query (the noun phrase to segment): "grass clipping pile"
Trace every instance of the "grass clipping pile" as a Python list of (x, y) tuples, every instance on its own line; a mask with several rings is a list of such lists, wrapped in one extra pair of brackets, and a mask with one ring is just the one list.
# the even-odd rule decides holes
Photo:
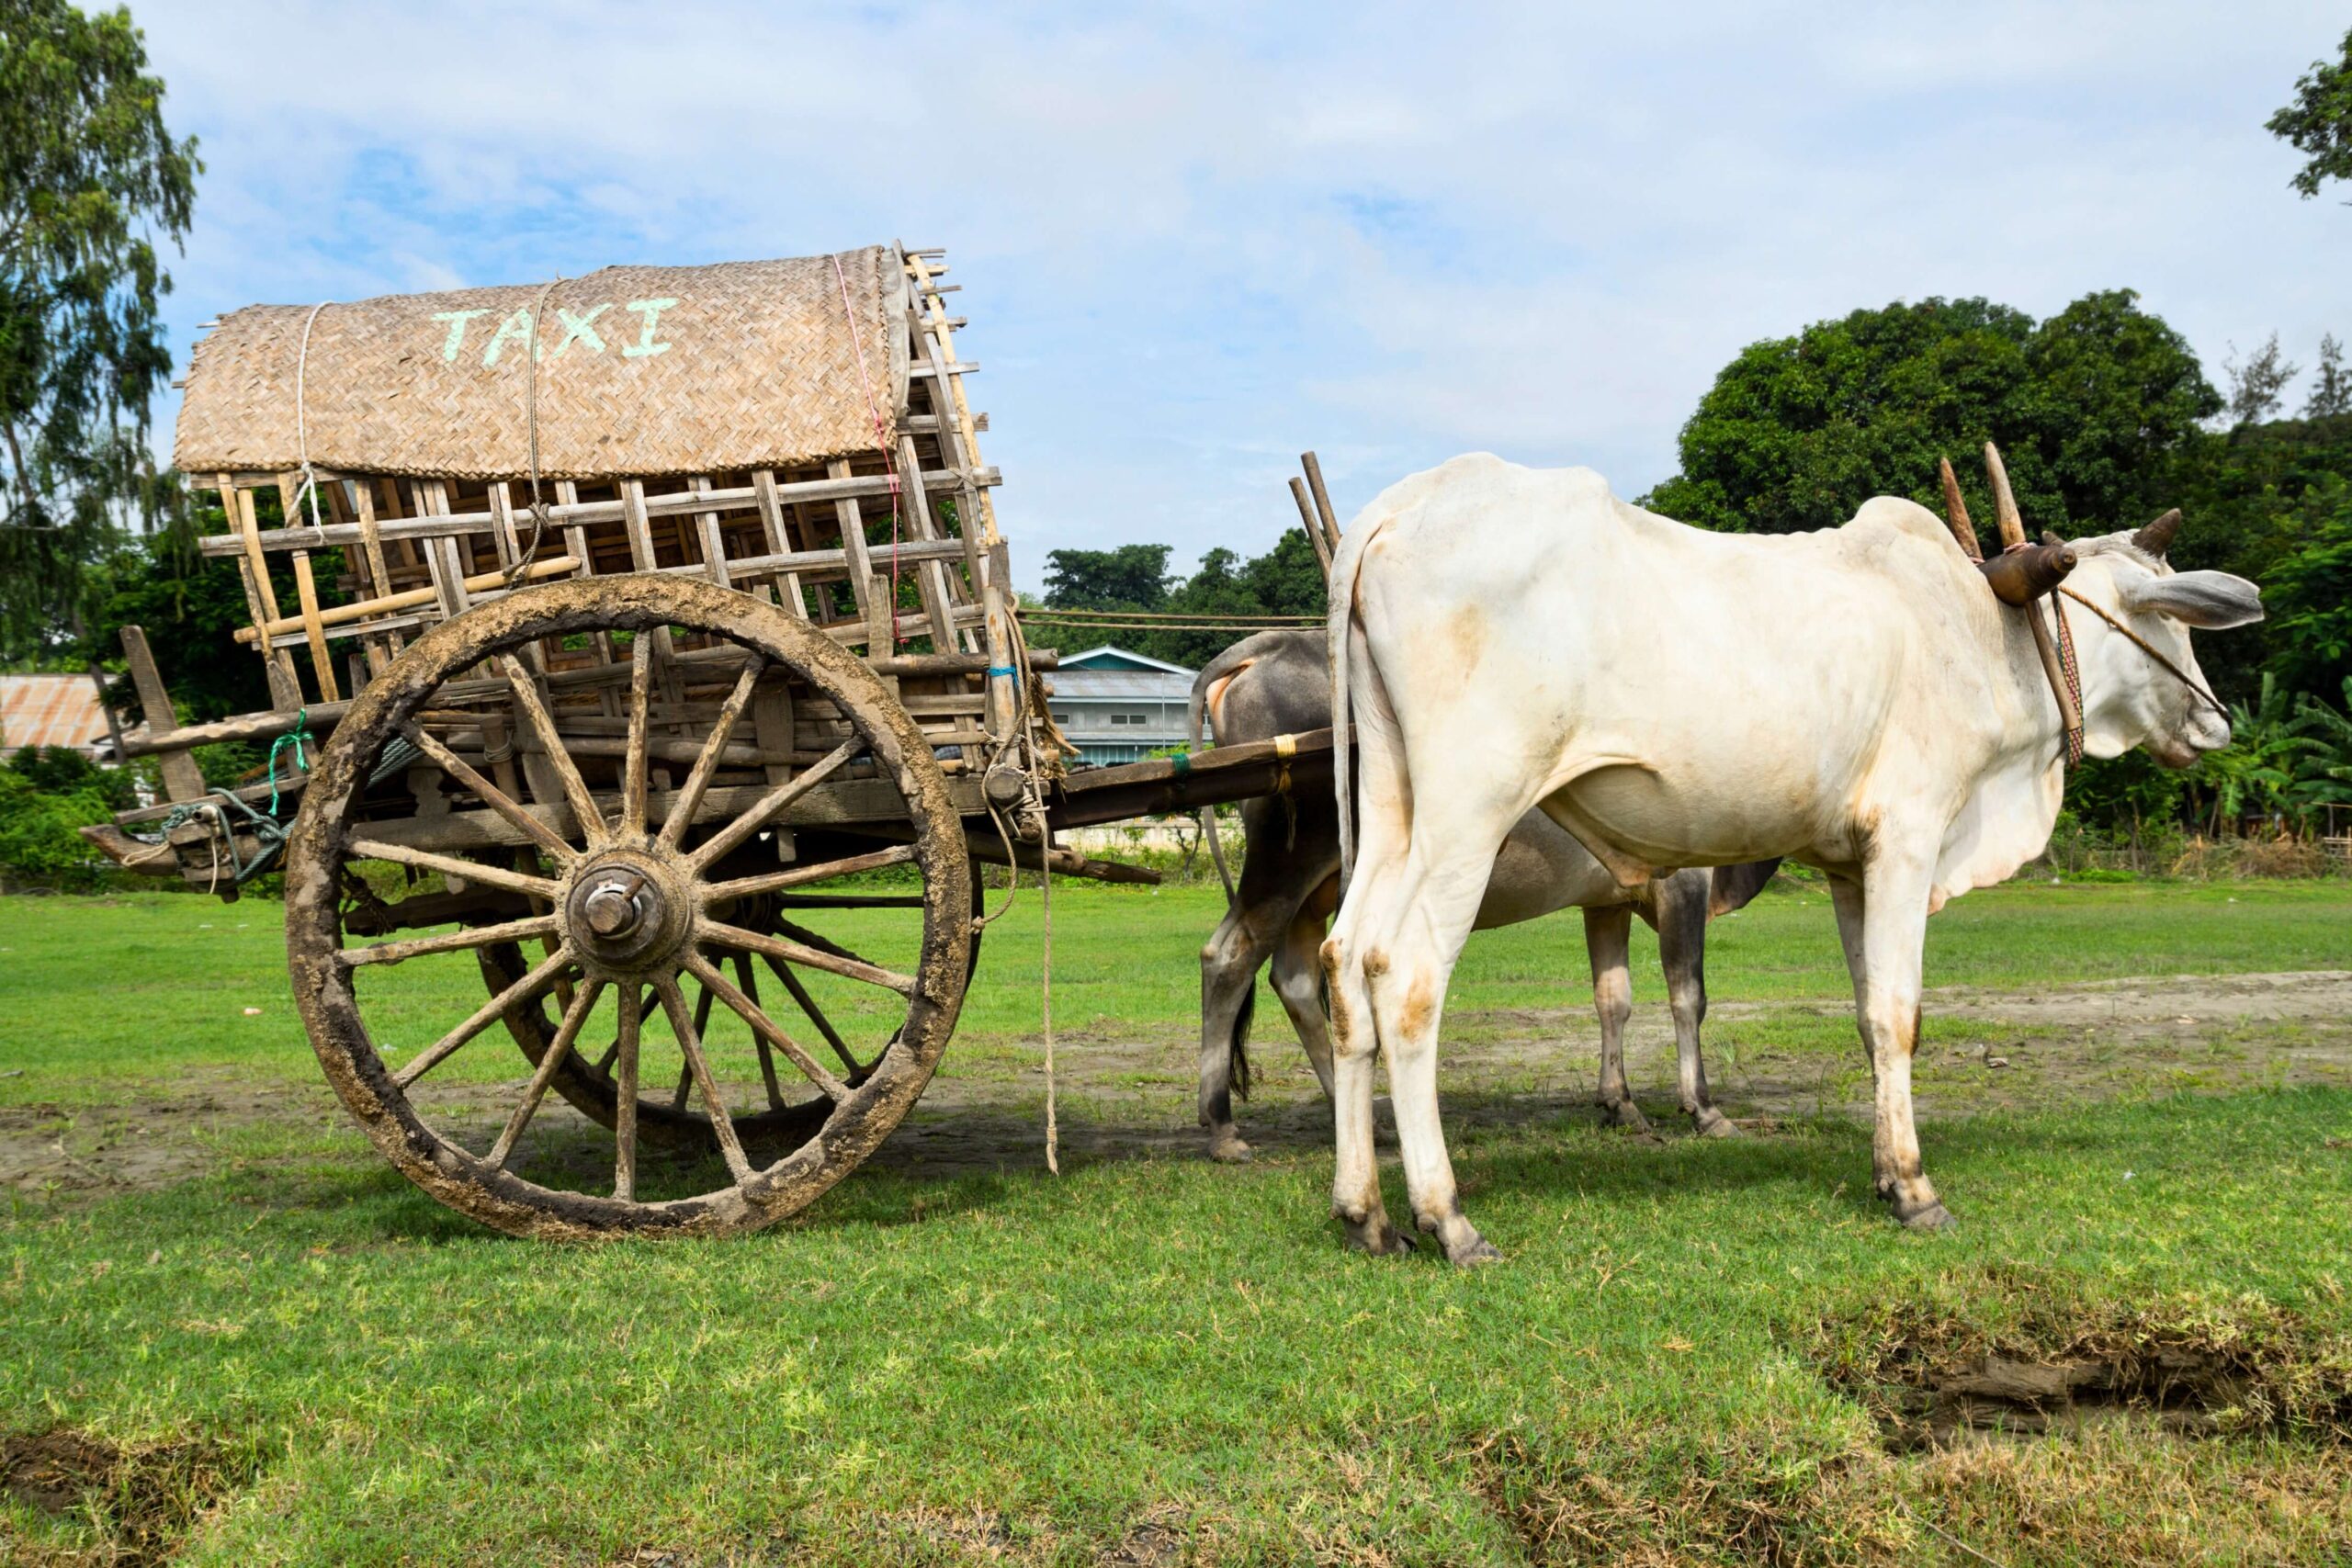
[(1684, 1435), (1662, 1429), (1561, 1449), (1531, 1431), (1491, 1433), (1460, 1451), (1471, 1487), (1535, 1563), (1996, 1564), (2003, 1568), (2092, 1562), (2352, 1562), (2352, 1339), (2259, 1300), (2159, 1299), (2131, 1312), (2087, 1303), (2059, 1284), (1996, 1274), (1998, 1297), (1864, 1304), (1813, 1321), (1783, 1337), (1788, 1348), (1870, 1416), (1878, 1440), (1822, 1458), (1768, 1432), (1690, 1450)]
[(255, 1449), (200, 1438), (119, 1447), (69, 1427), (0, 1438), (0, 1488), (15, 1518), (0, 1514), (0, 1561), (30, 1568), (161, 1568), (205, 1519), (254, 1483), (265, 1466), (265, 1456)]

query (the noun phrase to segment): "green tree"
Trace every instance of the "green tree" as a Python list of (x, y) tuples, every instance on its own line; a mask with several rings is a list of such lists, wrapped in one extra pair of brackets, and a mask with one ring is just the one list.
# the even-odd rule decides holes
[(2160, 319), (2139, 310), (2130, 289), (2089, 294), (2044, 321), (1981, 299), (1928, 300), (1863, 310), (1746, 348), (1718, 377), (1679, 437), (1680, 472), (1643, 499), (1646, 506), (1695, 525), (1738, 531), (1790, 532), (1838, 525), (1872, 494), (1905, 495), (1939, 510), (1937, 457), (1952, 457), (1980, 523), (1992, 513), (1973, 455), (1987, 438), (2000, 445), (2029, 526), (2076, 533), (2138, 523), (2162, 509), (2170, 456), (2195, 441), (2221, 402), (2185, 341)]
[(1325, 605), (1325, 574), (1304, 531), (1287, 528), (1266, 553), (1248, 559), (1222, 547), (1209, 550), (1190, 578), (1173, 579), (1166, 570), (1170, 547), (1141, 544), (1103, 551), (1057, 551), (1049, 555), (1046, 604), (1026, 613), (1033, 640), (1069, 649), (1105, 640), (1150, 657), (1198, 668), (1248, 632), (1170, 626), (1097, 629), (1054, 622), (1051, 610), (1143, 611), (1241, 620), (1270, 616), (1322, 615)]
[(2352, 806), (2352, 677), (2347, 677), (2342, 685), (2343, 709), (2307, 694), (2300, 699), (2291, 729), (2299, 740), (2301, 756), (2296, 766), (2298, 777), (2293, 793), (2299, 807), (2309, 815), (2322, 815), (2315, 808), (2330, 806)]
[(153, 526), (164, 495), (149, 459), (149, 402), (171, 367), (157, 313), (170, 282), (157, 254), (158, 241), (181, 242), (189, 224), (198, 164), (193, 140), (175, 140), (162, 118), (163, 82), (148, 73), (143, 39), (125, 9), (88, 16), (64, 0), (0, 0), (0, 651), (17, 657), (80, 629), (88, 567), (115, 550), (128, 525)]
[(2256, 703), (2236, 705), (2231, 712), (2231, 745), (2199, 759), (2196, 775), (2211, 802), (2211, 828), (2218, 836), (2249, 817), (2278, 817), (2294, 808), (2295, 761), (2303, 748), (2293, 728), (2294, 711), (2272, 675), (2264, 673)]
[(1170, 546), (1135, 543), (1104, 550), (1063, 549), (1048, 552), (1045, 601), (1051, 607), (1066, 609), (1155, 611), (1165, 605), (1170, 589), (1168, 564)]
[(2343, 362), (2343, 345), (2332, 333), (2324, 333), (2320, 345), (2313, 385), (2302, 412), (2306, 419), (2324, 419), (2352, 413), (2352, 375), (2346, 372)]
[[(199, 722), (270, 708), (272, 704), (262, 660), (233, 641), (233, 633), (252, 622), (240, 575), (226, 562), (190, 561), (174, 534), (158, 533), (127, 545), (91, 570), (90, 655), (94, 660), (115, 657), (120, 626), (135, 623), (142, 627), (183, 721)], [(272, 579), (281, 604), (294, 603), (298, 595), (282, 554), (272, 561)], [(118, 711), (131, 711), (136, 700), (127, 676), (114, 682), (108, 695)], [(212, 506), (193, 516), (200, 532), (229, 532), (222, 512)]]
[(2326, 179), (2352, 182), (2352, 30), (2346, 31), (2337, 62), (2314, 61), (2310, 71), (2297, 81), (2295, 97), (2266, 121), (2266, 129), (2306, 155), (2303, 166), (2290, 183), (2305, 200), (2316, 197)]
[(2307, 694), (2336, 690), (2352, 672), (2352, 482), (2331, 473), (2313, 484), (2287, 515), (2287, 530), (2293, 540), (2268, 572), (2265, 583), (2267, 639), (2277, 671), (2295, 689)]

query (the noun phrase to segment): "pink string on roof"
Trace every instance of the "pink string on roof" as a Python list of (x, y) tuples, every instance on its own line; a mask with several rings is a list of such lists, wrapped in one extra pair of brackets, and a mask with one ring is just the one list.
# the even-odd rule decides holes
[(839, 255), (831, 256), (845, 315), (851, 328), (864, 393), (875, 428), (877, 451), (885, 460), (891, 510), (891, 596), (888, 613), (893, 649), (899, 645), (898, 609), (899, 591), (899, 530), (900, 482), (885, 421), (876, 401), (866, 363), (862, 338)]

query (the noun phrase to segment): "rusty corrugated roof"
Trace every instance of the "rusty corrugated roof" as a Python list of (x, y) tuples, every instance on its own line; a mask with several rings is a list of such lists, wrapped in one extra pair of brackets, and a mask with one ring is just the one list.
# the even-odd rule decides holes
[(28, 746), (67, 746), (85, 750), (107, 738), (108, 726), (93, 682), (87, 676), (62, 674), (0, 675), (0, 754)]

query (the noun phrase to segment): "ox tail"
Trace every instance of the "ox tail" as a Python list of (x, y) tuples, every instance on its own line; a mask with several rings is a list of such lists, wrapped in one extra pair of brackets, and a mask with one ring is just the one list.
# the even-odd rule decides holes
[[(1204, 739), (1204, 712), (1211, 704), (1212, 691), (1221, 695), (1221, 687), (1242, 671), (1252, 660), (1251, 656), (1239, 653), (1240, 644), (1217, 655), (1196, 676), (1188, 698), (1188, 744), (1197, 750)], [(1199, 813), (1204, 835), (1230, 907), (1236, 897), (1236, 885), (1222, 850), (1215, 806), (1204, 806)], [(1239, 1047), (1237, 1040), (1237, 1064), (1239, 1059)], [(1246, 1012), (1242, 1027), (1246, 1028)]]
[(1369, 660), (1370, 649), (1354, 613), (1363, 557), (1388, 520), (1384, 518), (1370, 526), (1344, 533), (1329, 578), (1328, 654), (1330, 682), (1335, 788), (1340, 855), (1340, 883), (1343, 900), (1351, 877), (1355, 853), (1355, 783), (1351, 761), (1353, 716), (1350, 675), (1351, 655), (1359, 651)]
[(1230, 1037), (1229, 1092), (1235, 1100), (1248, 1100), (1251, 1085), (1251, 1066), (1247, 1050), (1248, 1039), (1253, 1019), (1258, 986), (1253, 976), (1235, 1016)]

